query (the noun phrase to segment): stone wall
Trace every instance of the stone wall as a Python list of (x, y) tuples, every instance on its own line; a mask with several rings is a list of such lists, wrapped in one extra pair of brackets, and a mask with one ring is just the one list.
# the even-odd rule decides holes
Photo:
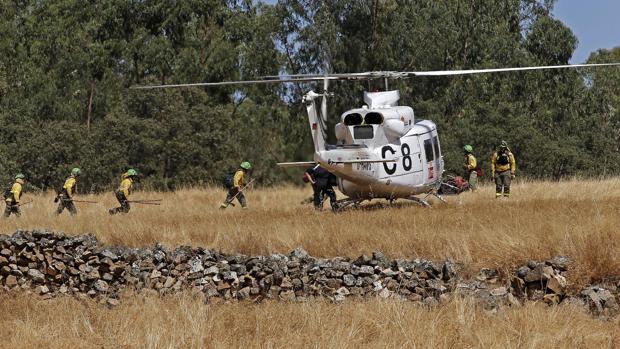
[(300, 301), (318, 298), (340, 301), (350, 298), (394, 298), (432, 305), (440, 303), (455, 295), (470, 295), (479, 300), (484, 308), (493, 309), (504, 305), (517, 306), (526, 301), (541, 301), (551, 304), (570, 302), (585, 306), (598, 316), (615, 316), (618, 312), (618, 283), (592, 286), (580, 291), (568, 292), (566, 274), (570, 260), (566, 257), (556, 257), (543, 262), (531, 261), (515, 270), (513, 275), (500, 275), (497, 270), (485, 268), (474, 278), (463, 278), (461, 264), (448, 261), (389, 259), (379, 252), (353, 259), (342, 257), (327, 259), (313, 257), (299, 247), (287, 255), (253, 256), (223, 253), (212, 250), (184, 246), (172, 249), (159, 245), (143, 248), (112, 247), (103, 246), (93, 235), (71, 236), (45, 231), (18, 231), (11, 236), (0, 234), (0, 286), (7, 292), (22, 290), (39, 294), (45, 298), (66, 294), (97, 299), (110, 305), (118, 304), (122, 291), (127, 288), (164, 295), (182, 291), (202, 292), (207, 302), (242, 300), (257, 302), (266, 299), (289, 301)]

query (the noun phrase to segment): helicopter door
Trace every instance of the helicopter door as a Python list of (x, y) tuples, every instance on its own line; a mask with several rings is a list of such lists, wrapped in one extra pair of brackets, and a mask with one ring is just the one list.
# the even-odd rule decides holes
[(424, 163), (421, 152), (420, 142), (416, 138), (415, 142), (408, 143), (411, 148), (410, 153), (411, 169), (412, 175), (411, 179), (415, 185), (419, 184), (424, 183), (425, 179), (424, 175)]
[[(437, 179), (437, 174), (438, 168), (436, 158), (434, 151), (433, 138), (423, 139), (424, 151), (426, 162), (424, 170), (425, 174), (425, 182), (431, 182)], [(431, 134), (428, 135), (431, 136)]]

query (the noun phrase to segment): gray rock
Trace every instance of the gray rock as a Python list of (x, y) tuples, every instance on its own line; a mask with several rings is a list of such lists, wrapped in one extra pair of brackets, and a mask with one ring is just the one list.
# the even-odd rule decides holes
[(305, 259), (309, 257), (309, 255), (307, 251), (300, 247), (298, 247), (290, 253), (290, 256), (294, 258), (300, 259)]
[(445, 261), (442, 267), (442, 280), (446, 282), (450, 280), (455, 278), (457, 274), (456, 267), (454, 263), (450, 261)]
[(103, 280), (97, 280), (97, 281), (93, 283), (93, 288), (98, 292), (102, 293), (106, 293), (107, 292), (109, 287), (107, 282)]
[(118, 255), (107, 249), (105, 249), (99, 253), (100, 256), (105, 258), (109, 258), (113, 261), (115, 262), (119, 259)]
[(27, 273), (28, 277), (34, 282), (38, 283), (42, 283), (45, 282), (45, 275), (38, 270), (36, 269), (29, 269)]
[(531, 269), (535, 269), (540, 263), (536, 261), (532, 260), (530, 260), (527, 262), (527, 266)]
[(247, 299), (249, 299), (251, 295), (251, 288), (249, 287), (245, 287), (237, 291), (237, 298), (242, 300)]
[(223, 280), (231, 282), (238, 282), (238, 278), (237, 273), (233, 271), (228, 271), (230, 272), (225, 272), (222, 274)]
[(532, 270), (527, 266), (522, 266), (520, 267), (519, 267), (517, 272), (517, 276), (522, 279), (526, 277), (525, 276)]
[(195, 273), (202, 272), (204, 269), (202, 262), (199, 258), (192, 258), (194, 259), (190, 260), (188, 264), (190, 268), (190, 272), (193, 273)]
[(386, 299), (391, 297), (392, 296), (392, 292), (387, 289), (388, 288), (384, 288), (379, 292), (378, 296), (381, 298)]
[(540, 282), (544, 279), (541, 265), (537, 265), (536, 267), (528, 272), (523, 279), (526, 283), (536, 282)]
[(422, 302), (425, 306), (429, 306), (431, 307), (436, 306), (439, 304), (438, 300), (433, 297), (429, 297), (431, 296), (424, 298)]
[(566, 271), (570, 262), (570, 258), (566, 256), (557, 256), (547, 261), (547, 264), (551, 265), (554, 268), (561, 271)]
[(359, 275), (362, 276), (366, 276), (373, 275), (374, 273), (374, 268), (370, 266), (364, 265), (360, 267), (359, 271)]
[(559, 275), (553, 275), (547, 282), (547, 288), (557, 294), (562, 295), (564, 294), (567, 285), (567, 281), (566, 280), (563, 276)]
[(165, 252), (159, 249), (153, 253), (153, 258), (159, 263), (164, 262), (166, 257), (166, 256)]
[(349, 286), (354, 286), (356, 283), (356, 279), (353, 275), (349, 274), (345, 274), (343, 277), (343, 281), (344, 285)]
[(175, 281), (175, 279), (174, 278), (169, 276), (170, 277), (167, 277), (164, 283), (163, 287), (166, 288), (170, 288), (174, 285)]
[(394, 276), (399, 275), (399, 272), (395, 271), (391, 269), (388, 268), (381, 271), (381, 275), (389, 277), (393, 277)]
[(291, 282), (293, 286), (293, 289), (297, 291), (300, 290), (302, 290), (304, 284), (302, 280), (298, 278), (294, 278), (296, 279), (292, 279)]
[(497, 281), (499, 274), (497, 270), (496, 269), (482, 268), (479, 273), (477, 277), (478, 280), (483, 281)]
[(496, 297), (501, 297), (505, 296), (508, 292), (506, 288), (507, 287), (499, 287), (490, 291), (491, 295), (495, 296)]
[(427, 280), (427, 286), (431, 289), (435, 291), (437, 293), (443, 293), (447, 291), (447, 287), (445, 287), (443, 283), (439, 280), (433, 279), (429, 279), (431, 280)]
[(340, 287), (340, 288), (336, 290), (336, 294), (342, 295), (344, 296), (348, 296), (350, 293), (349, 289), (345, 287)]
[(376, 261), (376, 265), (378, 265), (383, 269), (390, 267), (390, 260), (384, 256), (384, 254), (378, 251), (374, 251), (372, 256), (372, 260)]
[(204, 270), (203, 274), (206, 275), (214, 275), (219, 273), (219, 268), (216, 266), (213, 266), (209, 267), (205, 270)]
[(290, 278), (284, 277), (286, 278), (283, 278), (281, 283), (280, 286), (281, 288), (286, 289), (291, 289), (293, 288), (293, 284), (292, 283), (289, 279)]
[(17, 279), (16, 276), (12, 275), (8, 275), (5, 280), (5, 285), (10, 288), (11, 288), (18, 285)]
[(496, 308), (498, 304), (496, 298), (487, 290), (479, 290), (476, 294), (476, 298), (479, 303), (485, 310), (491, 310)]

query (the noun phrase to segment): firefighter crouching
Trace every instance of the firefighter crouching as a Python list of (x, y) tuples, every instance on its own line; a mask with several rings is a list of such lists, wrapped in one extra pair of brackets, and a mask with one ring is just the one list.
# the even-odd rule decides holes
[(468, 181), (469, 187), (472, 191), (476, 191), (477, 187), (478, 167), (476, 158), (473, 154), (473, 147), (470, 145), (464, 145), (465, 161), (464, 165), (465, 173), (465, 177)]
[(244, 195), (242, 190), (245, 185), (246, 181), (245, 175), (253, 168), (250, 162), (246, 161), (240, 164), (240, 168), (235, 171), (232, 179), (232, 183), (227, 183), (228, 191), (225, 201), (220, 204), (220, 209), (224, 209), (228, 207), (232, 202), (236, 198), (241, 205), (243, 209), (247, 209), (247, 203)]
[(491, 161), (491, 172), (496, 184), (496, 198), (503, 197), (510, 197), (510, 191), (511, 181), (515, 178), (516, 168), (516, 162), (513, 154), (508, 147), (508, 144), (504, 141), (502, 141), (498, 150), (494, 152)]
[(305, 174), (306, 177), (312, 184), (314, 194), (313, 199), (314, 207), (319, 210), (323, 208), (323, 201), (324, 196), (328, 196), (330, 200), (330, 204), (333, 210), (337, 210), (338, 206), (335, 192), (333, 187), (337, 182), (337, 177), (325, 169), (317, 165), (308, 169)]
[(120, 204), (120, 207), (113, 208), (109, 210), (109, 214), (112, 215), (119, 213), (128, 213), (130, 209), (128, 198), (131, 193), (133, 184), (137, 177), (137, 171), (133, 169), (129, 169), (126, 173), (123, 174), (121, 178), (121, 182), (118, 188), (115, 192), (115, 196)]
[(10, 189), (6, 191), (4, 196), (5, 198), (6, 207), (4, 213), (4, 217), (6, 218), (13, 214), (18, 217), (21, 215), (20, 204), (20, 200), (22, 192), (23, 186), (26, 181), (25, 177), (21, 172), (15, 176), (15, 180)]
[(72, 168), (70, 176), (66, 180), (60, 192), (56, 198), (54, 202), (58, 202), (58, 207), (56, 211), (56, 215), (60, 215), (66, 207), (67, 211), (68, 210), (71, 215), (77, 215), (77, 210), (73, 201), (73, 197), (76, 193), (77, 189), (77, 181), (82, 171), (78, 168)]

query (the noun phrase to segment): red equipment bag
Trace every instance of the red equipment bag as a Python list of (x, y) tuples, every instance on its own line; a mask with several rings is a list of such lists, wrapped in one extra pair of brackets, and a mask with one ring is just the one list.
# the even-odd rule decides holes
[(467, 181), (461, 176), (456, 176), (454, 179), (454, 185), (460, 189), (465, 189), (468, 185)]

